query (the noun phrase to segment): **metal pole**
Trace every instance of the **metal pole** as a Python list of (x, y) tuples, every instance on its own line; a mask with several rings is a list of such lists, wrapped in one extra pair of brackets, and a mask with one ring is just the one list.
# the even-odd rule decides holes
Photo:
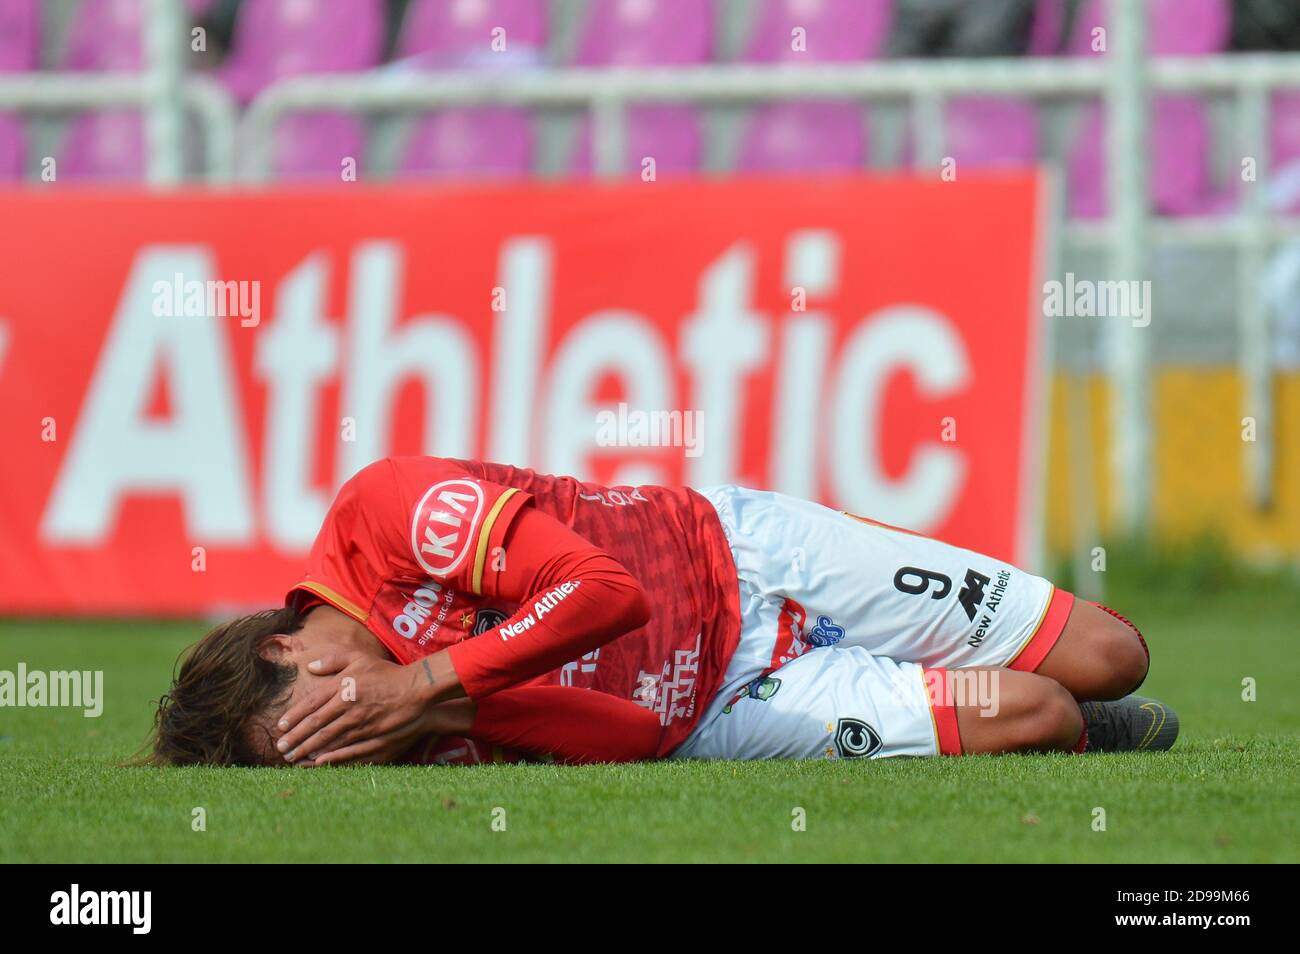
[[(1108, 37), (1107, 154), (1113, 236), (1110, 279), (1121, 282), (1142, 282), (1148, 274), (1146, 248), (1149, 205), (1146, 174), (1147, 82), (1145, 55), (1146, 4), (1140, 0), (1117, 0), (1108, 5), (1111, 12)], [(1131, 319), (1113, 316), (1105, 320), (1103, 345), (1110, 379), (1111, 470), (1120, 531), (1137, 535), (1148, 529), (1151, 488), (1151, 417), (1149, 380), (1151, 327), (1136, 327)]]
[(946, 132), (944, 120), (945, 104), (944, 94), (937, 91), (921, 91), (914, 96), (911, 113), (914, 147), (913, 167), (917, 169), (937, 169), (944, 158)]
[(598, 177), (608, 179), (619, 178), (623, 173), (625, 166), (626, 120), (624, 102), (616, 96), (598, 95), (592, 102), (593, 169)]
[(1243, 417), (1252, 417), (1255, 422), (1255, 442), (1243, 442), (1244, 461), (1251, 500), (1257, 509), (1268, 509), (1273, 503), (1274, 465), (1274, 421), (1271, 343), (1271, 313), (1262, 293), (1262, 281), (1268, 247), (1266, 193), (1271, 160), (1268, 132), (1269, 95), (1266, 89), (1252, 86), (1241, 91), (1237, 98), (1239, 123), (1238, 136), (1242, 148), (1256, 163), (1254, 180), (1242, 182), (1245, 226), (1237, 257), (1237, 307)]
[(1067, 367), (1060, 371), (1066, 410), (1070, 497), (1073, 502), (1073, 523), (1072, 527), (1073, 587), (1077, 595), (1089, 600), (1105, 601), (1104, 575), (1093, 570), (1093, 547), (1097, 545), (1100, 535), (1096, 503), (1097, 490), (1093, 483), (1094, 463), (1091, 426), (1092, 420), (1088, 369)]
[(147, 52), (146, 140), (149, 181), (156, 186), (169, 186), (180, 182), (184, 173), (184, 150), (183, 145), (184, 111), (182, 88), (184, 68), (186, 22), (183, 5), (177, 0), (150, 0), (144, 38)]

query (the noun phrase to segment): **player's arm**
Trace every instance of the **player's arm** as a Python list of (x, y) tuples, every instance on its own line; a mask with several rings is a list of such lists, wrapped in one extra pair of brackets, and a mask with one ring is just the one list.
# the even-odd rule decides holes
[(336, 673), (352, 680), (350, 692), (327, 687), (293, 707), (280, 723), (284, 733), (278, 745), (288, 762), (311, 756), (317, 764), (386, 753), (428, 731), (429, 712), (439, 703), (465, 696), (477, 701), (557, 667), (639, 627), (649, 620), (649, 607), (640, 585), (617, 561), (550, 516), (528, 507), (519, 509), (501, 536), (501, 551), (490, 574), (479, 567), (474, 574), (480, 592), (521, 604), (520, 609), (500, 626), (405, 666), (368, 659), (345, 664), (326, 658), (313, 670), (321, 675)]
[(429, 727), (432, 735), (469, 739), (495, 747), (534, 756), (547, 757), (564, 764), (580, 764), (645, 760), (656, 757), (661, 730), (658, 716), (643, 706), (595, 690), (558, 686), (526, 686), (503, 690), (477, 703), (463, 698), (435, 706)]
[(660, 718), (651, 711), (630, 701), (588, 689), (552, 686), (534, 686), (509, 689), (492, 695), (475, 704), (473, 723), (466, 735), (477, 740), (537, 755), (548, 755), (565, 764), (647, 760), (655, 756), (661, 732)]
[(477, 637), (450, 646), (437, 675), (455, 690), (435, 684), (430, 691), (432, 699), (449, 698), (445, 693), (460, 691), (472, 699), (480, 699), (549, 671), (647, 623), (651, 614), (643, 589), (633, 576), (616, 560), (550, 516), (528, 507), (520, 511), (506, 534), (497, 570), (483, 579), (483, 592), (522, 605), (510, 619)]

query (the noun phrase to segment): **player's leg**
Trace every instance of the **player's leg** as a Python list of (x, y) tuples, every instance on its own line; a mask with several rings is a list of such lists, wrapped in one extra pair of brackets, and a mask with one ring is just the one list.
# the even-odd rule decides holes
[[(1046, 676), (1060, 683), (1078, 700), (1116, 700), (1136, 690), (1146, 677), (1150, 661), (1146, 643), (1134, 625), (1117, 613), (1080, 599), (1042, 579), (986, 556), (925, 537), (851, 518), (862, 527), (865, 547), (886, 547), (910, 552), (911, 563), (895, 573), (895, 590), (916, 591), (924, 581), (931, 604), (941, 588), (949, 585), (951, 592), (939, 602), (953, 605), (935, 608), (922, 601), (898, 599), (899, 618), (908, 618), (913, 629), (925, 634), (917, 661), (932, 664), (941, 660), (928, 658), (924, 640), (946, 633), (958, 643), (939, 656), (948, 667), (1001, 666)], [(902, 658), (912, 658), (906, 648)]]
[(1078, 703), (1072, 694), (1056, 680), (1039, 674), (996, 668), (992, 670), (927, 670), (932, 707), (937, 714), (945, 702), (953, 707), (964, 753), (983, 753), (1038, 751), (1110, 752), (1127, 751), (1164, 751), (1172, 747), (1178, 736), (1179, 722), (1175, 713), (1158, 701), (1130, 695), (1118, 700)]
[(1136, 631), (1117, 618), (1002, 560), (785, 495), (735, 488), (704, 490), (717, 509), (733, 551), (743, 592), (758, 603), (760, 612), (781, 618), (773, 624), (752, 630), (763, 638), (744, 639), (733, 662), (756, 673), (773, 668), (813, 647), (858, 645), (876, 655), (943, 668), (999, 667), (1050, 675), (1080, 699), (1112, 698), (1132, 690), (1146, 673), (1146, 649)]
[(1079, 700), (1107, 700), (1120, 698), (1136, 690), (1145, 679), (1149, 666), (1149, 655), (1145, 641), (1132, 623), (1110, 610), (1076, 598), (1060, 635), (1034, 672), (1052, 678), (1064, 686)]
[(976, 753), (1074, 751), (1081, 744), (1083, 721), (1078, 704), (1061, 685), (1046, 677), (1000, 669), (945, 672), (873, 655), (858, 647), (813, 650), (746, 686), (710, 719), (702, 722), (673, 756), (680, 758), (749, 759), (784, 758), (827, 759)]
[[(959, 686), (963, 680), (985, 681), (992, 687), (992, 694), (977, 690), (974, 694), (957, 691), (949, 700), (955, 712), (963, 754), (1060, 751), (1065, 752), (1082, 751), (1084, 720), (1077, 702), (1067, 690), (1054, 680), (1040, 675), (1005, 669), (931, 671), (943, 673), (945, 678)], [(932, 695), (941, 691), (933, 676), (929, 685)], [(952, 693), (951, 689), (944, 687), (942, 691)]]

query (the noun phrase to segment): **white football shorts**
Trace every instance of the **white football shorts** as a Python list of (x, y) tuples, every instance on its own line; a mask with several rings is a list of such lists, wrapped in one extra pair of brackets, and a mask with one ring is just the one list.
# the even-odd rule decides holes
[(1003, 667), (1032, 672), (1047, 655), (1065, 626), (1074, 596), (1003, 561), (907, 531), (777, 493), (722, 486), (699, 491), (715, 506), (738, 569), (742, 632), (722, 685), (689, 738), (672, 755), (681, 758), (831, 758), (950, 754), (961, 752), (951, 695), (940, 690), (947, 670), (971, 667)]

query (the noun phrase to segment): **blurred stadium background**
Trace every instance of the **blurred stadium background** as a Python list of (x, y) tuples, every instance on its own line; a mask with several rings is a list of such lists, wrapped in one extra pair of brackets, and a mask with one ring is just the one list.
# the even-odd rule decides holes
[[(797, 322), (775, 281), (750, 304), (802, 350), (769, 354), (744, 411), (789, 388), (815, 423), (812, 436), (769, 415), (730, 422), (757, 445), (695, 472), (793, 489), (897, 524), (909, 521), (854, 488), (860, 471), (803, 470), (787, 458), (877, 424), (801, 385), (798, 361), (843, 344), (870, 309), (914, 300), (949, 309), (973, 357), (957, 447), (973, 467), (954, 512), (917, 528), (1023, 557), (1084, 595), (1107, 600), (1143, 624), (1157, 659), (1149, 689), (1183, 710), (1189, 744), (1164, 763), (879, 766), (858, 784), (883, 788), (809, 838), (825, 858), (859, 858), (866, 830), (883, 856), (909, 861), (912, 840), (949, 859), (1279, 859), (1295, 854), (1280, 830), (1293, 827), (1297, 663), (1292, 650), (1300, 558), (1300, 3), (1282, 0), (0, 0), (0, 544), (0, 668), (107, 669), (108, 718), (83, 722), (78, 712), (4, 711), (0, 750), (24, 771), (0, 773), (5, 859), (281, 857), (282, 831), (306, 832), (291, 857), (308, 857), (320, 823), (350, 858), (345, 819), (371, 818), (375, 776), (300, 780), (298, 790), (349, 800), (284, 803), (283, 784), (255, 775), (185, 776), (174, 788), (110, 767), (139, 742), (174, 655), (202, 631), (193, 618), (274, 600), (291, 581), (334, 488), (363, 462), (333, 427), (348, 400), (394, 431), (363, 446), (495, 457), (609, 479), (610, 471), (540, 445), (561, 432), (537, 419), (554, 410), (560, 338), (595, 309), (660, 309), (601, 358), (633, 381), (660, 356), (669, 382), (687, 380), (710, 356), (682, 357), (681, 326), (734, 236), (753, 237), (765, 274), (827, 254), (820, 227), (845, 237), (846, 293)], [(399, 319), (414, 326), (394, 371), (446, 396), (424, 362), (439, 341), (474, 359), (446, 388), (513, 368), (532, 386), (501, 397), (473, 391), (464, 435), (419, 424), (430, 408), (386, 379), (361, 394), (339, 327), (388, 303), (385, 249), (390, 226), (411, 261)], [(651, 837), (632, 858), (707, 857), (712, 850), (754, 851), (740, 813), (698, 810), (728, 784), (672, 768), (697, 803), (670, 799), (706, 833), (664, 816), (658, 776), (625, 774), (608, 835), (572, 842), (577, 857), (600, 857)], [(215, 279), (266, 279), (262, 327), (208, 322), (160, 332), (132, 322), (137, 266), (169, 243), (198, 243)], [(556, 328), (480, 308), (516, 231), (557, 229)], [(1044, 280), (1151, 281), (1151, 323), (1046, 316)], [(1127, 791), (1137, 820), (1123, 840), (1078, 835), (1045, 810), (1040, 841), (1026, 848), (1025, 814), (1101, 787)], [(238, 437), (162, 426), (213, 367), (230, 389)], [(892, 392), (895, 434), (874, 465), (896, 476), (933, 436), (925, 395)], [(319, 430), (292, 448), (309, 462), (298, 472), (271, 451), (294, 381), (320, 387)], [(513, 857), (446, 819), (418, 838), (362, 851), (417, 859), (435, 836), (462, 858)], [(743, 804), (789, 813), (777, 794), (811, 784), (802, 769), (749, 767)], [(200, 459), (226, 438), (240, 452), (200, 501), (175, 489)], [(214, 797), (228, 809), (225, 838), (199, 847), (173, 821)], [(556, 818), (588, 820), (591, 774), (549, 781)], [(105, 366), (146, 345), (171, 373), (94, 386)], [(67, 490), (65, 470), (125, 474), (142, 447), (123, 499)], [(458, 779), (455, 798), (475, 805), (511, 784), (526, 805), (533, 778), (490, 775)], [(131, 447), (81, 448), (97, 405), (124, 416)], [(524, 857), (550, 858), (579, 825), (558, 821), (524, 836)], [(258, 488), (248, 523), (204, 522), (244, 483)], [(650, 155), (658, 188), (685, 182), (674, 212), (639, 197)], [(1014, 351), (1043, 390), (1005, 381), (1000, 360)], [(1047, 430), (1001, 425), (1007, 394)], [(1036, 168), (1048, 171), (1048, 205), (1022, 202)], [(960, 189), (938, 204), (924, 191), (954, 172)], [(392, 799), (413, 797), (401, 778), (380, 777)], [(1254, 707), (1241, 689), (1258, 677), (1271, 682)], [(992, 794), (972, 805), (961, 786), (977, 781)], [(862, 397), (843, 362), (836, 388)], [(644, 390), (674, 408), (674, 384)], [(828, 804), (845, 780), (819, 775)], [(466, 408), (438, 409), (439, 427)]]
[[(1300, 243), (1294, 225), (1300, 197), (1300, 7), (1288, 0), (981, 0), (183, 0), (0, 0), (0, 182), (36, 186), (310, 181), (343, 185), (340, 166), (353, 161), (362, 180), (563, 179), (636, 176), (639, 156), (654, 153), (660, 176), (786, 173), (814, 176), (855, 170), (932, 169), (951, 156), (965, 169), (1051, 162), (1061, 173), (1066, 217), (1054, 270), (1084, 277), (1141, 276), (1153, 280), (1156, 318), (1141, 334), (1114, 322), (1056, 321), (1046, 533), (1056, 555), (1107, 532), (1153, 530), (1159, 539), (1184, 540), (1213, 533), (1247, 556), (1293, 559), (1300, 553)], [(847, 92), (809, 102), (796, 67), (821, 76), (821, 89)], [(801, 24), (828, 41), (792, 51), (791, 30)], [(505, 50), (484, 46), (493, 29), (503, 30)], [(659, 100), (624, 110), (641, 93)]]

